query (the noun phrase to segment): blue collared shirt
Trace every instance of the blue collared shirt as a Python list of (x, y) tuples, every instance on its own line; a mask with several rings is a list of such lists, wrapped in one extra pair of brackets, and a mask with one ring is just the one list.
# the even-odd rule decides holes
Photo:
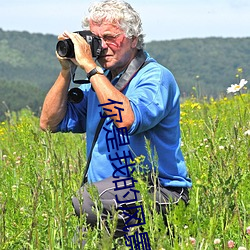
[[(151, 159), (157, 159), (157, 169), (162, 186), (187, 187), (193, 186), (189, 177), (188, 179), (186, 165), (181, 150), (180, 124), (179, 123), (180, 116), (179, 89), (175, 80), (171, 72), (147, 55), (147, 58), (150, 62), (137, 73), (126, 88), (122, 92), (129, 100), (133, 110), (135, 119), (128, 133), (129, 144), (124, 145), (112, 148), (111, 141), (107, 139), (107, 131), (113, 131), (114, 124), (107, 118), (100, 133), (92, 153), (92, 158), (89, 166), (88, 175), (88, 182), (94, 182), (102, 180), (113, 175), (116, 167), (121, 166), (122, 161), (114, 159), (130, 152), (134, 158), (141, 155), (145, 156), (144, 165), (152, 169), (152, 161), (148, 155), (145, 139), (149, 140), (152, 154)], [(80, 86), (84, 94), (83, 100), (77, 104), (68, 102), (67, 112), (63, 120), (58, 127), (58, 131), (67, 132), (83, 133), (86, 132), (87, 138), (87, 155), (89, 155), (92, 143), (99, 120), (102, 109), (95, 93), (91, 88), (90, 84), (85, 84)], [(121, 75), (119, 75), (111, 83), (115, 85)], [(157, 155), (153, 155), (155, 151)], [(126, 117), (121, 118), (126, 120)]]

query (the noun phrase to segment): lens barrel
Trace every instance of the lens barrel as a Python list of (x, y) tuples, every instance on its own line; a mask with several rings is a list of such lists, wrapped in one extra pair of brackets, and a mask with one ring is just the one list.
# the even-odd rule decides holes
[(59, 56), (63, 57), (74, 58), (75, 56), (74, 50), (74, 46), (71, 40), (69, 39), (65, 39), (67, 40), (58, 41), (57, 45), (56, 46), (56, 50)]
[(68, 101), (72, 102), (73, 103), (80, 103), (83, 99), (84, 95), (82, 90), (78, 88), (73, 88), (69, 90), (68, 95)]

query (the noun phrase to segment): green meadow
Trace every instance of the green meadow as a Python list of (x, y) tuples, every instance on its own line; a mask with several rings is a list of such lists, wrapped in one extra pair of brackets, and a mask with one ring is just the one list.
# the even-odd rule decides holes
[[(250, 94), (237, 92), (215, 100), (211, 98), (190, 98), (181, 103), (182, 150), (194, 185), (190, 191), (190, 203), (186, 208), (181, 204), (171, 207), (167, 215), (157, 214), (154, 209), (155, 203), (148, 198), (146, 185), (138, 175), (138, 182), (137, 189), (142, 193), (146, 223), (143, 227), (144, 231), (148, 233), (152, 250), (191, 249), (209, 250), (230, 249), (250, 249), (250, 105)], [(81, 134), (53, 134), (40, 131), (39, 126), (39, 119), (28, 108), (17, 113), (7, 111), (5, 120), (0, 125), (0, 249), (12, 250), (29, 249), (41, 250), (48, 249), (52, 250), (61, 249), (81, 249), (76, 238), (82, 238), (77, 232), (76, 228), (86, 224), (84, 216), (79, 220), (75, 217), (70, 198), (75, 195), (80, 186), (86, 161), (85, 152), (85, 137)], [(90, 228), (86, 234), (87, 240), (86, 249), (128, 249), (124, 242), (112, 239), (112, 234), (117, 220), (107, 220), (112, 232), (109, 236), (99, 221), (100, 229), (94, 229)], [(100, 209), (100, 205), (97, 199), (95, 209), (98, 215)], [(163, 216), (167, 217), (168, 225), (163, 224)], [(138, 164), (144, 164), (139, 158)]]

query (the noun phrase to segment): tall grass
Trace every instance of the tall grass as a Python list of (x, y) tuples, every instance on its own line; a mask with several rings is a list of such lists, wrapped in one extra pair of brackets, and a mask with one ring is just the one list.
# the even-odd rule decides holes
[[(250, 250), (250, 235), (245, 231), (250, 224), (250, 137), (250, 114), (249, 110), (250, 94), (245, 94), (240, 96), (234, 96), (228, 99), (198, 101), (194, 98), (185, 101), (181, 106), (181, 123), (183, 144), (182, 148), (193, 183), (193, 187), (190, 192), (191, 202), (186, 208), (181, 204), (172, 208), (166, 216), (169, 225), (164, 225), (162, 215), (157, 214), (154, 209), (154, 204), (148, 196), (146, 184), (137, 176), (138, 183), (137, 187), (144, 199), (144, 209), (146, 220), (144, 231), (148, 232), (152, 250), (189, 249), (228, 249), (228, 240), (234, 241), (235, 249), (242, 246)], [(6, 113), (6, 120), (0, 124), (0, 249), (80, 249), (73, 236), (78, 234), (76, 228), (86, 223), (83, 217), (80, 221), (75, 217), (71, 202), (71, 198), (79, 188), (85, 163), (85, 140), (82, 134), (53, 134), (41, 132), (38, 125), (38, 120), (29, 109), (17, 113)], [(116, 243), (104, 230), (90, 229), (87, 233), (88, 242), (85, 249), (111, 249)], [(124, 242), (117, 246), (117, 249), (127, 249)], [(115, 221), (109, 221), (111, 229), (115, 228)]]

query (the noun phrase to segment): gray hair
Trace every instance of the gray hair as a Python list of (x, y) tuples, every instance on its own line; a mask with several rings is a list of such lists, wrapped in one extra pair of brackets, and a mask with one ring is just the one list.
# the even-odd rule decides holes
[(89, 9), (89, 15), (84, 18), (82, 24), (82, 28), (89, 28), (90, 19), (99, 24), (101, 24), (104, 19), (111, 23), (115, 23), (124, 31), (127, 38), (131, 38), (136, 37), (138, 38), (137, 49), (143, 49), (144, 45), (144, 34), (142, 34), (142, 24), (141, 19), (138, 13), (132, 8), (130, 4), (124, 1), (118, 0), (105, 0), (100, 2), (94, 3)]

